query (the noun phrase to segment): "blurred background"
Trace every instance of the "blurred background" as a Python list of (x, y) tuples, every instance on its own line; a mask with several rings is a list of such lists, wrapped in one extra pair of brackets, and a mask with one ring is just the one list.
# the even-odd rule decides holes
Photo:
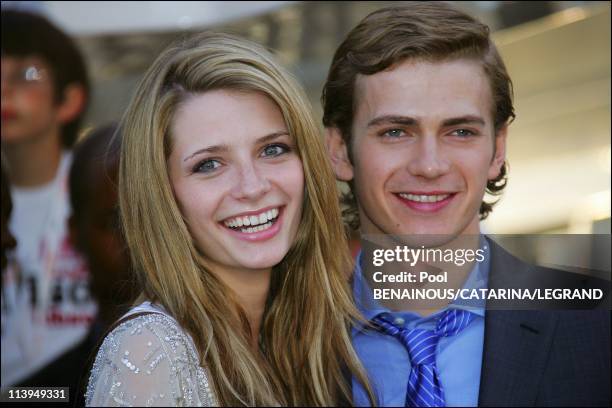
[[(514, 82), (517, 118), (510, 128), (508, 157), (510, 165), (510, 181), (500, 202), (484, 225), (484, 231), (497, 234), (530, 233), (610, 233), (611, 142), (610, 137), (610, 3), (594, 1), (465, 1), (455, 5), (489, 25)], [(209, 28), (241, 35), (266, 45), (275, 52), (304, 84), (317, 116), (321, 112), (319, 97), (333, 52), (349, 30), (368, 13), (384, 6), (405, 2), (295, 2), (291, 1), (229, 2), (146, 1), (124, 2), (2, 1), (2, 8), (11, 7), (25, 8), (42, 13), (76, 38), (87, 60), (93, 86), (93, 97), (85, 123), (88, 129), (120, 118), (141, 75), (165, 46), (178, 37)]]

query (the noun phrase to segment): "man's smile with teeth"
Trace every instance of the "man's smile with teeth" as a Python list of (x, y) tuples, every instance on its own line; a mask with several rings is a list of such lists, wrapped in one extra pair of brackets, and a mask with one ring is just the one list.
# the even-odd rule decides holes
[(399, 193), (398, 195), (403, 198), (412, 201), (424, 203), (432, 203), (442, 201), (449, 197), (452, 194), (439, 194), (423, 195), (419, 195), (407, 193)]

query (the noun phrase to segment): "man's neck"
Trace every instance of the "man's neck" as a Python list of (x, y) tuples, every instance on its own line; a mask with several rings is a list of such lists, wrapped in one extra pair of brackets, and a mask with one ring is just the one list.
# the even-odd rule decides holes
[(61, 158), (62, 148), (59, 133), (59, 129), (53, 134), (48, 134), (23, 143), (10, 144), (8, 143), (2, 145), (3, 151), (7, 160), (10, 171), (11, 184), (17, 187), (38, 187), (48, 183), (54, 179), (58, 170)]
[[(424, 293), (431, 289), (444, 291), (450, 289), (454, 291), (462, 288), (477, 262), (464, 262), (460, 256), (453, 261), (446, 257), (449, 261), (434, 260), (433, 256), (425, 262), (420, 261), (415, 263), (391, 262), (379, 267), (374, 267), (370, 265), (362, 265), (363, 276), (371, 289), (389, 289), (393, 290), (412, 289), (418, 289)], [(442, 297), (430, 299), (381, 298), (376, 300), (380, 306), (393, 311), (410, 311), (422, 316), (429, 316), (447, 307), (450, 302), (447, 298)], [(477, 253), (480, 243), (478, 235), (462, 235), (450, 242), (433, 249), (440, 250), (445, 254), (463, 254), (467, 250)], [(413, 280), (409, 282), (379, 282), (383, 276), (400, 276), (405, 277), (407, 273), (413, 275)], [(421, 272), (428, 272), (426, 277), (437, 277), (444, 280), (433, 282), (426, 279), (421, 279)], [(377, 275), (378, 281), (374, 281), (373, 271), (379, 271), (383, 273)], [(423, 251), (432, 248), (422, 248)], [(395, 245), (387, 246), (388, 249)]]

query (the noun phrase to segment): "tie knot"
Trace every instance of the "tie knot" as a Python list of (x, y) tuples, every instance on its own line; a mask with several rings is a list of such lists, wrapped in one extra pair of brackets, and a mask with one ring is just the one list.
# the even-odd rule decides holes
[(404, 346), (408, 351), (412, 365), (420, 365), (422, 364), (431, 365), (435, 364), (435, 358), (437, 345), (440, 338), (456, 335), (467, 326), (473, 320), (474, 314), (463, 310), (451, 309), (444, 312), (438, 320), (435, 330), (416, 329), (407, 329), (397, 326), (387, 319), (384, 314), (377, 315), (373, 321), (382, 331), (389, 335), (396, 337)]
[(454, 336), (460, 332), (469, 325), (474, 318), (474, 314), (465, 310), (455, 309), (451, 309), (444, 312), (439, 319), (437, 325), (435, 332), (441, 337)]

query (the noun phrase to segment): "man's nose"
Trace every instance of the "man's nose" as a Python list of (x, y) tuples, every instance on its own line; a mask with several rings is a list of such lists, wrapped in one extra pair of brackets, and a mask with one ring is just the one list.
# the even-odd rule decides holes
[(414, 154), (408, 164), (408, 169), (411, 174), (415, 176), (420, 176), (429, 179), (437, 178), (447, 173), (450, 169), (450, 163), (443, 150), (438, 139), (434, 134), (421, 136), (416, 143)]

